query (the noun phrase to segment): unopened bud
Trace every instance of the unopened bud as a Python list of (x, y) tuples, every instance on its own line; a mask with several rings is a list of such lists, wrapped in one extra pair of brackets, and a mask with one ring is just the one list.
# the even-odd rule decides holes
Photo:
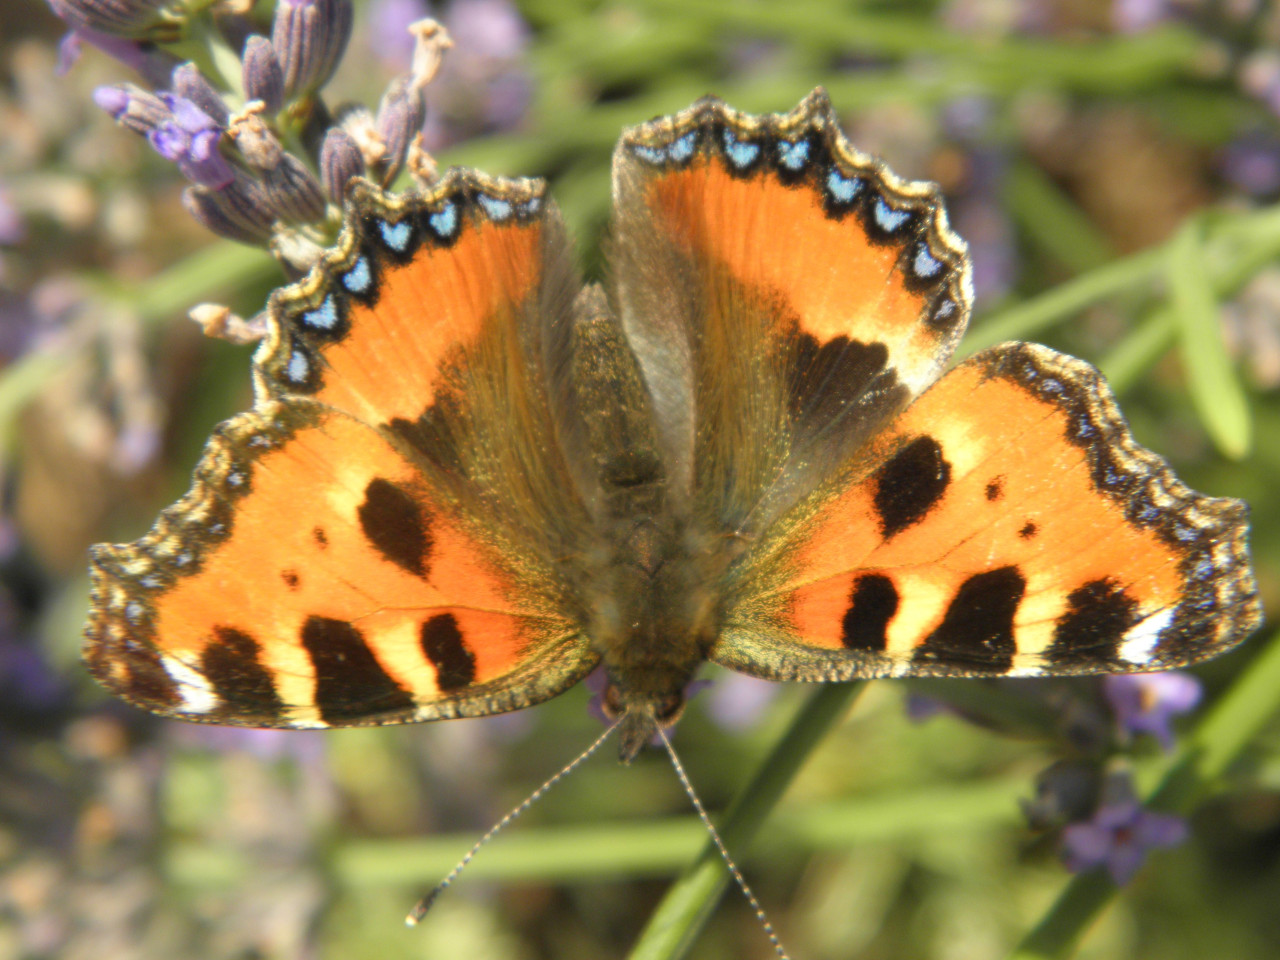
[(174, 94), (191, 102), (223, 128), (227, 127), (230, 116), (229, 108), (219, 92), (212, 84), (198, 69), (194, 63), (188, 62), (175, 68), (172, 74), (172, 89)]
[(401, 76), (392, 80), (380, 104), (376, 122), (376, 129), (385, 149), (382, 180), (384, 186), (389, 185), (400, 171), (410, 144), (420, 131), (425, 117), (425, 105), (421, 90), (409, 76)]
[(284, 94), (287, 99), (308, 95), (321, 88), (330, 78), (342, 56), (351, 35), (353, 12), (350, 0), (279, 0), (274, 17), (271, 42), (282, 70)]
[(189, 187), (183, 194), (184, 205), (196, 220), (217, 235), (251, 245), (265, 246), (270, 238), (272, 225), (276, 218), (262, 185), (242, 172), (236, 171), (233, 181), (221, 190), (202, 186)]
[(273, 115), (281, 109), (284, 101), (284, 79), (281, 67), (271, 43), (265, 37), (254, 35), (248, 38), (244, 48), (243, 83), (247, 99), (261, 101), (267, 113)]
[(339, 204), (344, 201), (346, 186), (352, 178), (365, 174), (365, 164), (361, 153), (355, 142), (349, 135), (339, 128), (332, 128), (326, 134), (320, 153), (320, 170), (323, 187), (330, 199)]

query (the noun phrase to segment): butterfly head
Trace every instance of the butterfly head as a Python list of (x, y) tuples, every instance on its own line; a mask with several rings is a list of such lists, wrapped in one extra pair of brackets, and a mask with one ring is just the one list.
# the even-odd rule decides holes
[(654, 741), (659, 729), (671, 728), (682, 716), (686, 701), (683, 689), (677, 692), (656, 696), (640, 695), (610, 680), (602, 699), (602, 707), (607, 718), (618, 723), (620, 761), (628, 765), (644, 747)]

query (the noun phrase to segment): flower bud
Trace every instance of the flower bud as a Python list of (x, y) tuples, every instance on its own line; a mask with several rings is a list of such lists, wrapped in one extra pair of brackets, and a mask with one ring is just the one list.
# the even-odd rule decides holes
[(203, 226), (220, 236), (255, 246), (265, 246), (270, 239), (272, 225), (276, 218), (261, 184), (242, 172), (235, 171), (233, 181), (221, 189), (199, 186), (190, 187), (183, 193), (183, 201), (189, 213)]
[(172, 71), (172, 92), (183, 99), (189, 100), (221, 127), (226, 128), (230, 115), (229, 109), (221, 94), (199, 70), (194, 63), (189, 62), (180, 65)]
[(351, 34), (353, 13), (351, 0), (279, 0), (274, 17), (271, 42), (282, 70), (285, 99), (308, 95), (319, 89), (329, 80), (343, 55)]
[(171, 111), (159, 97), (133, 84), (123, 83), (109, 86), (100, 86), (93, 91), (93, 98), (96, 104), (120, 124), (137, 133), (146, 135), (171, 118)]
[(248, 38), (244, 48), (243, 83), (247, 99), (260, 101), (264, 104), (266, 112), (273, 115), (281, 109), (284, 101), (284, 79), (281, 67), (271, 43), (265, 37), (254, 35)]
[(382, 180), (384, 187), (392, 182), (402, 167), (410, 145), (421, 129), (425, 118), (425, 105), (421, 89), (409, 75), (393, 79), (381, 101), (376, 122), (376, 129), (385, 149), (385, 154), (382, 160), (383, 173)]
[(320, 153), (320, 170), (323, 187), (329, 198), (340, 205), (344, 200), (346, 187), (349, 181), (365, 172), (364, 159), (355, 141), (340, 128), (332, 128), (326, 134)]
[(286, 151), (281, 156), (278, 165), (264, 174), (263, 185), (268, 202), (278, 217), (288, 223), (301, 224), (313, 223), (321, 220), (325, 217), (326, 202), (319, 184), (303, 163)]

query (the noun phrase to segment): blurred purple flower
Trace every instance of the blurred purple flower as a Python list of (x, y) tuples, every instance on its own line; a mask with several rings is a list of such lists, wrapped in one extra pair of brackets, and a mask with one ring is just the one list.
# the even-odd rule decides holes
[(5, 185), (0, 182), (0, 245), (13, 245), (22, 241), (25, 235), (25, 226), (19, 212), (13, 203), (11, 193)]
[(176, 58), (152, 45), (103, 33), (86, 28), (78, 27), (69, 31), (60, 43), (57, 70), (58, 75), (65, 75), (80, 57), (84, 43), (88, 43), (134, 70), (152, 86), (163, 87), (168, 83), (172, 70), (179, 63)]
[(220, 753), (238, 751), (251, 754), (264, 761), (291, 759), (300, 763), (323, 765), (326, 758), (325, 731), (264, 729), (196, 724), (172, 724), (167, 730), (175, 743), (194, 749), (205, 749)]
[(422, 0), (373, 0), (368, 9), (369, 28), (364, 32), (367, 46), (378, 60), (387, 64), (397, 73), (409, 68), (416, 40), (409, 31), (410, 24), (432, 15), (429, 4)]
[(1273, 48), (1263, 48), (1252, 53), (1245, 57), (1239, 68), (1239, 81), (1243, 90), (1264, 103), (1272, 113), (1280, 115), (1280, 51)]
[(529, 29), (514, 4), (506, 0), (456, 0), (449, 8), (446, 24), (456, 46), (459, 61), (514, 61), (522, 55), (529, 41)]
[(1218, 168), (1223, 178), (1237, 188), (1254, 197), (1274, 195), (1280, 188), (1280, 140), (1271, 135), (1255, 131), (1239, 137), (1225, 146), (1218, 157)]
[(1114, 0), (1111, 12), (1112, 23), (1119, 32), (1132, 34), (1149, 30), (1172, 18), (1175, 12), (1169, 0)]
[(937, 716), (955, 712), (949, 704), (935, 698), (913, 693), (908, 693), (905, 703), (905, 711), (909, 720), (915, 723), (923, 723)]
[(184, 175), (193, 182), (216, 189), (227, 186), (233, 178), (232, 167), (217, 149), (222, 132), (215, 120), (190, 101), (172, 94), (162, 92), (157, 94), (172, 115), (148, 134), (148, 140), (159, 154), (169, 160), (175, 162)]
[(711, 719), (724, 729), (735, 731), (748, 729), (755, 724), (764, 710), (778, 694), (781, 685), (734, 672), (729, 672), (720, 677), (710, 688), (706, 701), (706, 710)]
[(1067, 869), (1078, 873), (1104, 866), (1117, 886), (1127, 883), (1142, 864), (1150, 850), (1174, 847), (1184, 842), (1188, 835), (1187, 823), (1179, 816), (1148, 811), (1135, 799), (1129, 777), (1121, 775), (1112, 778), (1104, 789), (1104, 798), (1089, 821), (1071, 824), (1063, 830), (1062, 853)]
[(1167, 672), (1108, 676), (1103, 679), (1104, 690), (1120, 728), (1130, 735), (1145, 733), (1155, 736), (1166, 751), (1173, 747), (1172, 721), (1174, 717), (1191, 711), (1199, 702), (1202, 688), (1196, 678), (1186, 673)]
[(1037, 776), (1035, 782), (1036, 794), (1034, 798), (1021, 800), (1020, 806), (1032, 829), (1039, 830), (1055, 829), (1065, 824), (1084, 820), (1095, 808), (1102, 785), (1102, 772), (1096, 763), (1082, 759), (1058, 760)]

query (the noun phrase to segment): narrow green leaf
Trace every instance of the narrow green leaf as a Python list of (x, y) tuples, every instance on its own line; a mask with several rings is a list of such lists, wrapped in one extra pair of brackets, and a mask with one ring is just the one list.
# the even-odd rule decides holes
[(1166, 271), (1174, 317), (1178, 327), (1180, 352), (1187, 375), (1191, 398), (1208, 433), (1222, 453), (1234, 459), (1242, 458), (1250, 449), (1251, 429), (1249, 405), (1226, 349), (1216, 295), (1206, 261), (1203, 224), (1194, 218), (1180, 232), (1168, 249)]

